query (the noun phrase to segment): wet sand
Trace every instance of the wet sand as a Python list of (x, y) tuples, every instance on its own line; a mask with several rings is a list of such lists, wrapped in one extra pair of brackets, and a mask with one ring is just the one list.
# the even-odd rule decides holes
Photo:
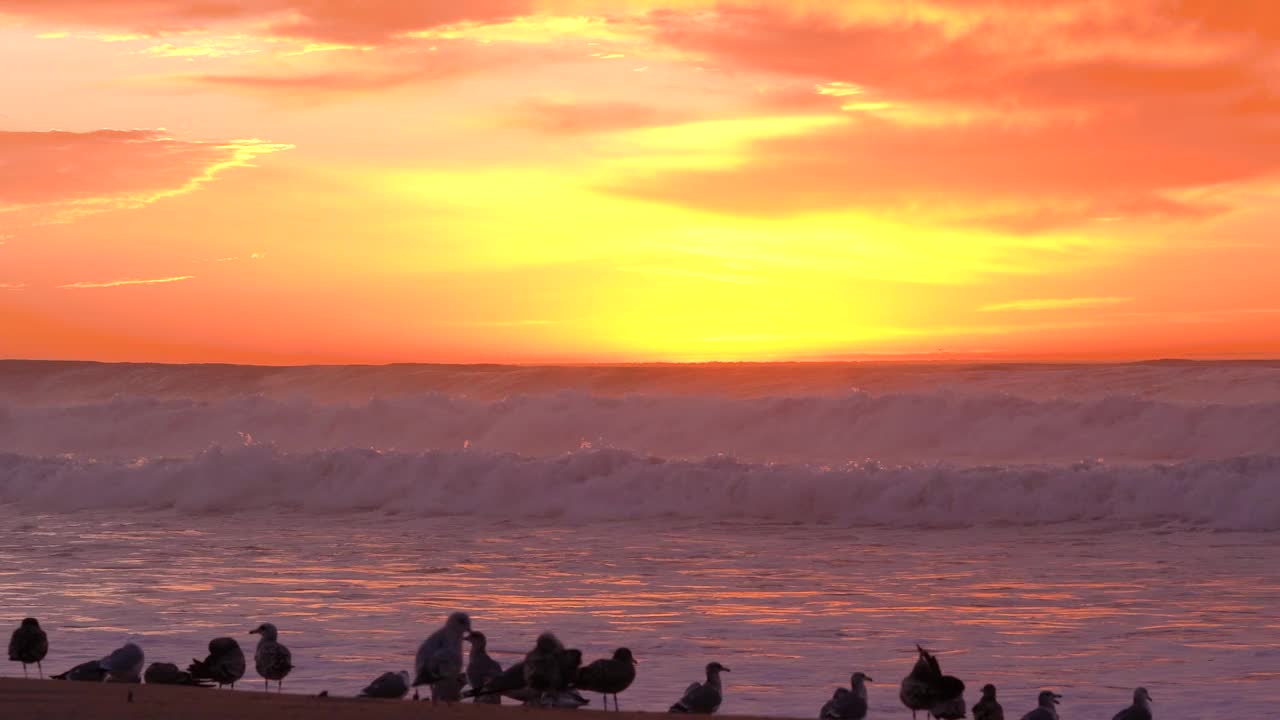
[[(432, 706), (429, 702), (395, 701), (331, 697), (327, 698), (237, 690), (221, 690), (149, 685), (130, 685), (0, 678), (0, 718), (31, 720), (325, 720), (420, 720), (425, 717), (442, 720), (515, 720), (533, 717), (565, 717), (593, 711), (546, 710), (530, 711), (514, 705), (499, 706), (465, 704)], [(617, 720), (628, 720), (653, 714), (622, 712), (608, 715)], [(130, 691), (134, 697), (132, 703), (127, 700)]]

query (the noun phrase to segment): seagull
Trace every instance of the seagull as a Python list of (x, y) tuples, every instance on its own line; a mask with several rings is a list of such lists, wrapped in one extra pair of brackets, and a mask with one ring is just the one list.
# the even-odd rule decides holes
[(407, 671), (385, 672), (379, 676), (360, 692), (359, 697), (365, 697), (391, 699), (402, 699), (410, 690), (410, 677)]
[(563, 645), (555, 635), (549, 632), (544, 632), (537, 639), (534, 649), (527, 653), (524, 662), (524, 677), (527, 688), (536, 693), (535, 697), (538, 704), (549, 704), (557, 691), (564, 689), (565, 685), (562, 679), (567, 654)]
[(933, 717), (943, 720), (957, 720), (966, 716), (963, 698), (964, 683), (955, 677), (942, 675), (939, 663), (934, 656), (917, 644), (918, 658), (910, 674), (903, 679), (900, 688), (900, 700), (913, 714), (913, 719), (917, 711), (924, 710)]
[(236, 682), (244, 675), (246, 668), (245, 657), (237, 641), (230, 637), (219, 637), (210, 641), (208, 645), (209, 654), (205, 660), (194, 659), (188, 670), (192, 677), (198, 679), (207, 679), (216, 682), (219, 688), (229, 684), (233, 689)]
[(1148, 691), (1143, 687), (1139, 687), (1134, 690), (1133, 697), (1133, 704), (1127, 708), (1121, 711), (1113, 717), (1113, 720), (1152, 720), (1153, 716), (1150, 706), (1152, 699)]
[(269, 681), (274, 680), (278, 682), (278, 692), (282, 692), (282, 681), (293, 668), (291, 653), (287, 647), (277, 641), (278, 633), (277, 627), (270, 623), (262, 623), (259, 627), (251, 631), (250, 634), (259, 634), (260, 638), (255, 653), (255, 668), (258, 674), (264, 678), (264, 691), (269, 691)]
[(715, 713), (721, 704), (723, 696), (720, 674), (731, 670), (717, 662), (711, 662), (706, 667), (706, 675), (707, 679), (705, 683), (693, 683), (686, 690), (682, 698), (670, 707), (669, 712), (674, 713), (709, 714)]
[(75, 681), (102, 682), (106, 676), (106, 671), (102, 668), (100, 660), (93, 660), (78, 665), (63, 673), (51, 676), (53, 679)]
[(851, 677), (851, 688), (837, 688), (833, 694), (832, 698), (824, 704), (819, 713), (819, 720), (862, 720), (866, 717), (868, 709), (866, 682), (873, 682), (872, 678), (861, 672), (855, 672)]
[(512, 665), (495, 678), (491, 679), (481, 687), (473, 689), (464, 694), (464, 697), (475, 697), (479, 702), (481, 698), (494, 695), (505, 696), (525, 703), (532, 696), (525, 683), (525, 663), (521, 661)]
[[(501, 676), (503, 671), (501, 665), (487, 654), (487, 638), (482, 632), (472, 632), (465, 638), (471, 645), (466, 671), (468, 682), (475, 691), (481, 689), (489, 682)], [(501, 704), (501, 695), (496, 693), (474, 694), (475, 702), (485, 704)]]
[(176, 664), (157, 662), (149, 665), (143, 675), (144, 681), (148, 684), (157, 684), (178, 685), (198, 687), (214, 687), (206, 680), (193, 677), (189, 672), (181, 671)]
[(131, 642), (127, 643), (99, 661), (99, 666), (106, 674), (106, 682), (138, 683), (142, 681), (141, 675), (145, 660), (144, 653), (139, 646)]
[(1038, 704), (1037, 708), (1029, 712), (1022, 717), (1022, 720), (1058, 720), (1058, 715), (1056, 707), (1062, 696), (1051, 691), (1047, 690), (1040, 692), (1038, 698)]
[(617, 694), (626, 690), (635, 680), (637, 662), (628, 648), (623, 647), (615, 650), (611, 658), (597, 660), (580, 669), (575, 685), (577, 689), (602, 693), (604, 697), (605, 710), (608, 710), (608, 696), (612, 695), (614, 699), (614, 709), (618, 710)]
[[(420, 645), (415, 658), (415, 676), (412, 686), (433, 685), (433, 702), (443, 699), (436, 694), (452, 695), (448, 686), (456, 682), (456, 677), (463, 672), (463, 660), (462, 645), (464, 637), (469, 633), (471, 625), (469, 616), (462, 612), (454, 612), (447, 619), (444, 625), (432, 634)], [(437, 689), (435, 684), (447, 681)]]
[(8, 656), (10, 661), (21, 662), (23, 666), (24, 678), (27, 677), (27, 664), (37, 664), (39, 676), (43, 679), (42, 666), (41, 662), (48, 653), (48, 642), (46, 632), (40, 628), (38, 619), (29, 617), (23, 619), (19, 627), (12, 633), (8, 648)]
[(991, 684), (983, 685), (982, 692), (982, 697), (978, 703), (972, 708), (973, 720), (1004, 720), (1003, 709), (996, 699), (996, 687)]

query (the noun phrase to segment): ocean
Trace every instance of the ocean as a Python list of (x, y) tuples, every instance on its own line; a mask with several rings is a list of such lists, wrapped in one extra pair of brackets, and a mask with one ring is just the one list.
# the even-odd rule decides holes
[[(1031, 709), (1041, 687), (1063, 693), (1062, 717), (1109, 717), (1128, 703), (1134, 686), (1149, 687), (1161, 720), (1267, 717), (1280, 702), (1280, 362), (1159, 362), (1115, 365), (906, 363), (748, 364), (549, 367), (412, 365), (290, 368), (138, 365), (0, 361), (0, 607), (8, 624), (36, 615), (51, 635), (45, 672), (59, 672), (135, 638), (152, 661), (187, 662), (215, 635), (235, 635), (251, 653), (253, 626), (273, 621), (298, 666), (284, 683), (285, 692), (353, 694), (383, 670), (411, 669), (415, 647), (454, 610), (467, 610), (503, 665), (518, 660), (540, 631), (552, 630), (591, 660), (627, 645), (640, 661), (638, 680), (621, 698), (622, 709), (664, 711), (713, 659), (730, 667), (722, 713), (811, 717), (854, 670), (868, 673), (872, 717), (906, 717), (896, 693), (919, 644), (937, 651), (943, 670), (966, 681), (968, 705), (990, 681), (1014, 718)], [(251, 669), (238, 690), (262, 691)]]

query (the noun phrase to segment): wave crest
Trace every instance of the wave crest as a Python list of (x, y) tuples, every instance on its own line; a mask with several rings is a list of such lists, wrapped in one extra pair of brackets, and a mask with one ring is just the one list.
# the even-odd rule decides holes
[(446, 514), (589, 521), (680, 517), (712, 522), (741, 520), (915, 527), (1013, 525), (1098, 521), (1113, 523), (1174, 523), (1233, 530), (1280, 530), (1279, 457), (1258, 456), (1165, 465), (1112, 465), (1104, 463), (1061, 465), (958, 467), (943, 465), (889, 466), (870, 462), (828, 467), (744, 463), (722, 456), (697, 461), (667, 460), (616, 450), (582, 451), (548, 459), (472, 451), (401, 453), (353, 449), (291, 453), (263, 445), (225, 449), (216, 446), (190, 458), (122, 462), (0, 454), (0, 501), (33, 512), (69, 512), (90, 509), (123, 510), (173, 510), (190, 513), (237, 512), (264, 509), (333, 513), (374, 511), (426, 516)]

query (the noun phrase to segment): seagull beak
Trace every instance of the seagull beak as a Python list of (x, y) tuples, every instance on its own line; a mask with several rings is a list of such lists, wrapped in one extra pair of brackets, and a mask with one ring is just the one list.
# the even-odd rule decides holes
[(872, 678), (870, 677), (864, 676), (864, 681), (867, 682), (874, 682)]
[(725, 672), (729, 672), (731, 671), (729, 668), (721, 666), (721, 670)]
[(254, 629), (254, 630), (249, 631), (249, 634), (260, 634), (262, 630), (258, 629)]
[(1060, 699), (1061, 700), (1063, 696), (1059, 694), (1054, 694), (1053, 696), (1053, 700), (1055, 704), (1059, 704)]
[(634, 665), (638, 665), (639, 663), (637, 659), (633, 658), (632, 657), (631, 662)]

